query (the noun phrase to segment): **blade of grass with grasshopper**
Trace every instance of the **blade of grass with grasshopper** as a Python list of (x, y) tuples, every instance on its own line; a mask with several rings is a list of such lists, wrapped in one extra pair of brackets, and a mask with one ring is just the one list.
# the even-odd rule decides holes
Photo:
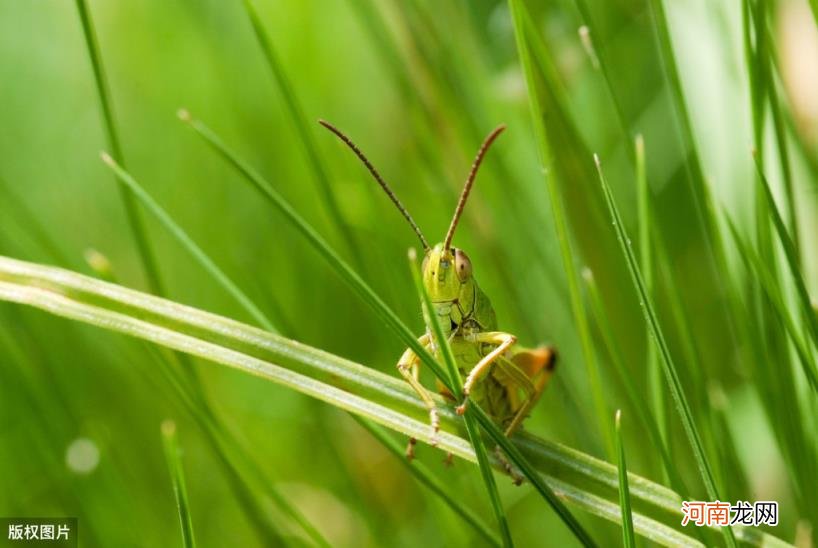
[[(529, 349), (518, 346), (516, 336), (498, 330), (495, 312), (488, 298), (479, 287), (473, 275), (473, 266), (465, 251), (452, 245), (452, 240), (483, 159), (490, 146), (506, 127), (502, 125), (494, 129), (486, 138), (479, 150), (469, 173), (444, 240), (432, 247), (399, 199), (366, 157), (350, 139), (330, 123), (322, 120), (321, 124), (335, 134), (357, 155), (405, 218), (420, 240), (424, 251), (421, 273), (422, 284), (430, 299), (431, 306), (424, 306), (425, 324), (429, 326), (432, 315), (439, 322), (455, 358), (459, 374), (466, 377), (460, 394), (454, 394), (442, 383), (438, 383), (438, 391), (450, 401), (458, 401), (457, 414), (464, 414), (469, 401), (479, 404), (502, 429), (509, 438), (521, 427), (523, 421), (536, 403), (551, 377), (556, 361), (556, 351), (550, 347)], [(421, 360), (409, 347), (401, 357), (397, 366), (400, 373), (416, 392), (429, 410), (433, 446), (440, 426), (438, 411), (431, 395), (419, 380)], [(427, 326), (427, 332), (418, 338), (418, 344), (438, 355), (439, 345), (435, 345), (432, 331)], [(506, 468), (517, 485), (523, 480), (507, 462)], [(406, 457), (413, 458), (416, 439), (410, 438)]]
[[(0, 300), (21, 303), (63, 317), (134, 337), (203, 358), (210, 362), (235, 368), (311, 396), (406, 435), (429, 441), (431, 437), (423, 418), (426, 413), (409, 387), (399, 380), (359, 364), (245, 324), (180, 304), (62, 269), (0, 257)], [(617, 523), (621, 520), (618, 492), (618, 474), (615, 466), (573, 449), (523, 432), (514, 437), (510, 444), (536, 469), (535, 474), (574, 507)], [(681, 497), (673, 491), (629, 472), (628, 479), (635, 533), (665, 546), (702, 546), (680, 524)], [(469, 442), (457, 434), (460, 421), (456, 412), (442, 405), (439, 447), (471, 462), (477, 460)], [(777, 538), (751, 527), (735, 527), (736, 535), (741, 542), (753, 546), (790, 546)], [(436, 395), (434, 400), (441, 405), (444, 401)]]

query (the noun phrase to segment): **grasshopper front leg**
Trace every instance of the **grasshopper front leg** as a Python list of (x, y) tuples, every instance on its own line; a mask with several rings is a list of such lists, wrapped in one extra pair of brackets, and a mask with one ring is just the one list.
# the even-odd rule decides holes
[[(433, 399), (430, 393), (419, 381), (419, 371), (420, 361), (417, 355), (409, 348), (407, 348), (400, 359), (397, 365), (398, 370), (403, 377), (413, 388), (429, 411), (430, 422), (432, 429), (432, 434), (430, 443), (433, 447), (437, 445), (437, 441), (436, 437), (440, 427), (439, 416)], [(411, 460), (414, 456), (414, 446), (416, 443), (416, 439), (411, 437), (407, 446), (406, 453), (407, 458)], [(419, 344), (428, 349), (431, 345), (431, 338), (428, 333), (418, 338)]]
[(463, 392), (464, 398), (462, 403), (456, 408), (456, 412), (461, 415), (465, 412), (471, 389), (475, 382), (488, 371), (489, 367), (511, 347), (516, 343), (517, 339), (515, 336), (504, 332), (484, 332), (473, 335), (471, 340), (478, 343), (483, 343), (497, 345), (496, 347), (479, 361), (469, 373), (463, 387)]

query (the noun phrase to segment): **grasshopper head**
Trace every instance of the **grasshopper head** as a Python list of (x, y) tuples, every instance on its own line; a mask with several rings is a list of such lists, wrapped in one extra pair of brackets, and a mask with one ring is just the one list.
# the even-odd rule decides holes
[(485, 154), (492, 143), (505, 128), (503, 124), (494, 129), (486, 138), (479, 149), (462, 191), (444, 241), (431, 248), (422, 232), (398, 198), (365, 156), (349, 138), (328, 122), (320, 120), (321, 124), (335, 134), (358, 156), (410, 225), (422, 243), (425, 253), (422, 268), (423, 282), (430, 296), (437, 315), (444, 320), (444, 328), (459, 325), (464, 315), (472, 311), (475, 299), (475, 286), (472, 276), (472, 267), (469, 258), (462, 250), (452, 247), (452, 239), (474, 182), (479, 167)]
[(457, 248), (446, 248), (442, 242), (427, 250), (422, 263), (422, 280), (433, 304), (437, 316), (442, 319), (450, 319), (443, 327), (447, 327), (451, 323), (458, 325), (464, 313), (468, 313), (473, 307), (474, 291), (471, 262), (465, 252)]

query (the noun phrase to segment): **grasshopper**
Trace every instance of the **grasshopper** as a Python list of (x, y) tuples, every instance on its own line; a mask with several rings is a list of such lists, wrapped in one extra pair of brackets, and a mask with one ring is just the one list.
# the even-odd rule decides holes
[[(424, 250), (421, 272), (423, 284), (430, 297), (436, 315), (450, 344), (460, 372), (464, 376), (463, 399), (456, 408), (457, 414), (463, 414), (470, 401), (478, 405), (503, 429), (506, 436), (510, 437), (518, 430), (547, 385), (556, 364), (556, 350), (548, 346), (531, 349), (518, 346), (515, 335), (498, 330), (495, 313), (489, 299), (479, 287), (474, 277), (472, 263), (464, 250), (452, 246), (452, 240), (476, 177), (478, 169), (489, 147), (504, 129), (504, 125), (498, 126), (484, 140), (472, 165), (444, 240), (432, 247), (399, 199), (367, 158), (349, 138), (330, 123), (320, 119), (321, 124), (342, 140), (358, 157), (407, 221), (420, 240)], [(418, 395), (428, 409), (432, 431), (431, 444), (434, 445), (440, 424), (438, 412), (431, 394), (419, 381), (420, 360), (411, 349), (406, 349), (397, 364), (397, 369)], [(427, 316), (427, 330), (417, 341), (424, 347), (436, 351)], [(450, 402), (456, 398), (437, 380), (437, 389)], [(416, 440), (412, 437), (407, 448), (407, 458), (413, 458)], [(517, 482), (520, 478), (516, 476), (498, 450), (498, 457)]]

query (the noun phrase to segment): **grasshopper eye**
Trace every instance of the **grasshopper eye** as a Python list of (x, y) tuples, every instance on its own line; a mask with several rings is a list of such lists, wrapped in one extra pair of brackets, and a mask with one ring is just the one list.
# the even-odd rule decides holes
[(455, 266), (458, 277), (461, 281), (465, 281), (471, 277), (472, 273), (472, 264), (466, 253), (459, 249), (454, 249), (455, 259)]

